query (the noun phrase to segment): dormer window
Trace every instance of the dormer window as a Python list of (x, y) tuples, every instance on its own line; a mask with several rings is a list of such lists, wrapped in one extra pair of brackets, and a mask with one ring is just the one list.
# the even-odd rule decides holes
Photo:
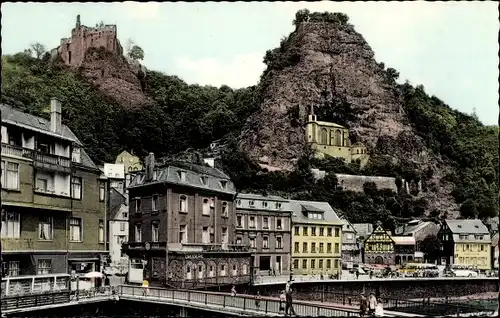
[(186, 172), (184, 171), (180, 171), (178, 172), (180, 180), (181, 181), (186, 181)]
[(276, 202), (276, 209), (281, 209), (282, 208), (282, 204), (280, 202)]
[(250, 202), (249, 200), (249, 205), (250, 207), (254, 207), (255, 203), (252, 199)]
[(241, 200), (237, 200), (236, 202), (237, 206), (241, 206), (242, 203)]
[(220, 183), (222, 189), (225, 190), (226, 190), (227, 186), (227, 181), (225, 180), (221, 180)]
[(207, 184), (208, 186), (208, 180), (209, 180), (207, 176), (202, 176), (201, 178), (200, 176), (201, 183), (206, 186)]
[(267, 202), (263, 201), (262, 203), (262, 207), (265, 208), (267, 208), (268, 204)]

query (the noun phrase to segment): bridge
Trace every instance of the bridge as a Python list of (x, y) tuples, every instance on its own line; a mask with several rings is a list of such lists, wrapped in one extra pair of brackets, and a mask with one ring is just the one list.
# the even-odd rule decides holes
[[(180, 316), (185, 317), (189, 308), (234, 316), (266, 316), (271, 317), (280, 316), (284, 314), (280, 309), (279, 298), (262, 296), (258, 302), (255, 296), (243, 294), (232, 296), (228, 293), (211, 292), (190, 290), (178, 290), (158, 288), (149, 288), (147, 294), (143, 295), (143, 288), (136, 286), (121, 285), (102, 293), (89, 294), (77, 296), (74, 292), (66, 291), (61, 291), (32, 295), (4, 296), (1, 301), (2, 313), (8, 316), (26, 312), (44, 310), (59, 307), (78, 305), (95, 302), (103, 302), (124, 300), (160, 304), (178, 307)], [(297, 316), (310, 316), (314, 317), (325, 316), (343, 317), (347, 316), (352, 317), (360, 316), (358, 306), (329, 303), (323, 303), (294, 300), (293, 307)], [(397, 316), (417, 317), (420, 315), (387, 311), (386, 309), (385, 317)]]

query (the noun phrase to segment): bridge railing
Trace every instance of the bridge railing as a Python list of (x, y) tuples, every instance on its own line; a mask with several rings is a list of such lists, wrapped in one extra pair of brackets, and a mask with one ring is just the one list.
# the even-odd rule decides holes
[[(462, 304), (455, 302), (441, 302), (431, 301), (430, 299), (414, 300), (380, 297), (383, 302), (384, 309), (401, 312), (430, 315), (437, 315), (444, 316), (466, 314), (481, 312), (492, 312), (496, 309), (497, 301), (487, 301), (473, 305)], [(360, 295), (330, 292), (324, 292), (321, 296), (321, 302), (328, 302), (353, 306), (359, 306), (360, 302)]]
[(37, 294), (24, 295), (2, 296), (1, 303), (1, 308), (2, 312), (17, 309), (35, 307), (65, 303), (70, 302), (70, 290), (66, 291), (60, 291), (48, 292)]
[[(171, 290), (159, 288), (149, 288), (145, 295), (144, 292), (144, 287), (120, 285), (120, 296), (134, 296), (139, 298), (144, 296), (156, 298), (160, 300), (163, 299), (173, 301), (181, 301), (190, 303), (194, 305), (203, 306), (210, 305), (225, 308), (229, 311), (236, 309), (236, 310), (251, 311), (268, 314), (279, 314), (284, 312), (280, 310), (280, 301), (263, 296), (259, 301), (255, 296), (249, 295), (240, 295), (232, 296), (228, 294), (188, 290)], [(293, 307), (297, 316), (321, 316), (334, 317), (359, 316), (358, 310), (339, 308), (332, 308), (332, 306), (313, 305), (294, 302)], [(285, 308), (285, 302), (281, 306)]]

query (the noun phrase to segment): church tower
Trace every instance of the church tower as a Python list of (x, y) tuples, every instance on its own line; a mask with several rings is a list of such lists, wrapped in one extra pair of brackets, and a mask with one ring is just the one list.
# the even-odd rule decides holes
[(76, 25), (75, 27), (76, 29), (80, 28), (81, 24), (80, 20), (80, 16), (78, 13), (76, 21)]

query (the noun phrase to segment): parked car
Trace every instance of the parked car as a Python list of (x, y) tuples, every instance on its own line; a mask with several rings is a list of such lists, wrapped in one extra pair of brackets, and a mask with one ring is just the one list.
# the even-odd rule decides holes
[(449, 271), (453, 274), (453, 277), (478, 277), (478, 273), (477, 272), (472, 270), (458, 269), (453, 269)]

